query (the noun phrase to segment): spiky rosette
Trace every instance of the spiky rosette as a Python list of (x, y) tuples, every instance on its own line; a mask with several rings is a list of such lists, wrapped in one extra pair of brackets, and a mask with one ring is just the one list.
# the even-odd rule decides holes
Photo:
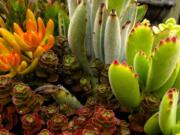
[(166, 82), (169, 78), (173, 72), (176, 66), (176, 64), (179, 58), (180, 50), (179, 39), (176, 38), (178, 37), (169, 37), (161, 41), (158, 47), (154, 49), (150, 67), (149, 68), (148, 76), (146, 84), (147, 84), (146, 89), (149, 91), (154, 91), (161, 87), (162, 85), (166, 83)]
[(159, 112), (159, 124), (160, 128), (163, 133), (163, 134), (167, 135), (172, 134), (172, 131), (176, 124), (176, 118), (177, 108), (179, 96), (179, 91), (177, 89), (173, 88), (172, 88), (168, 90), (164, 96), (161, 102)]
[(57, 114), (55, 115), (50, 119), (47, 121), (47, 126), (50, 131), (55, 134), (57, 133), (61, 133), (59, 132), (66, 130), (68, 126), (68, 121), (67, 117), (61, 114)]
[(42, 121), (42, 120), (39, 116), (39, 115), (34, 113), (32, 114), (26, 114), (21, 117), (22, 127), (24, 131), (25, 134), (32, 135), (36, 133), (41, 130), (43, 123), (44, 125), (44, 121)]
[(58, 72), (58, 67), (59, 59), (57, 55), (51, 50), (47, 52), (45, 52), (43, 53), (40, 58), (38, 63), (38, 67), (36, 71), (36, 75), (39, 77), (45, 77), (45, 78), (47, 77), (48, 78), (48, 82), (55, 82), (57, 81), (59, 77)]
[(52, 135), (54, 134), (47, 129), (44, 129), (40, 131), (41, 132), (37, 134), (39, 135)]
[(139, 104), (141, 100), (141, 98), (138, 81), (137, 79), (137, 75), (134, 73), (133, 72), (131, 68), (126, 65), (120, 64), (116, 59), (111, 65), (109, 69), (109, 78), (112, 89), (113, 92), (116, 97), (122, 104), (127, 106), (128, 107), (137, 107)]
[(136, 53), (142, 50), (148, 57), (150, 55), (153, 43), (153, 32), (149, 26), (147, 25), (149, 24), (142, 24), (138, 23), (134, 28), (130, 34), (127, 45), (126, 52), (127, 61), (129, 65), (133, 65), (133, 60)]
[(3, 106), (10, 102), (11, 100), (11, 96), (12, 90), (11, 92), (12, 88), (12, 79), (8, 78), (10, 77), (0, 76), (0, 105)]
[(30, 87), (23, 83), (18, 83), (20, 84), (16, 84), (13, 89), (13, 102), (16, 107), (18, 113), (21, 114), (25, 114), (31, 112), (35, 112), (39, 110), (41, 105), (42, 105), (43, 101), (43, 97), (39, 95), (34, 93), (31, 89)]

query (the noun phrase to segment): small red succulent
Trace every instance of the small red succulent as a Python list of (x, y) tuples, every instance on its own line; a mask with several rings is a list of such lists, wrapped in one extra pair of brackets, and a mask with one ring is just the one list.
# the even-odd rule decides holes
[(40, 131), (41, 132), (36, 135), (52, 135), (54, 134), (47, 129), (44, 129)]
[(15, 106), (11, 105), (9, 106), (8, 106), (5, 108), (3, 113), (2, 114), (2, 122), (5, 121), (6, 121), (4, 125), (3, 123), (3, 127), (9, 130), (10, 130), (16, 125), (18, 121), (18, 117), (16, 111)]
[(49, 130), (55, 134), (59, 133), (63, 131), (67, 130), (68, 126), (68, 120), (66, 116), (61, 114), (55, 114), (52, 118), (47, 121), (47, 126)]
[(100, 135), (100, 133), (98, 131), (85, 129), (77, 129), (74, 133), (74, 135)]
[(12, 135), (7, 129), (3, 128), (1, 129), (0, 130), (0, 135)]
[(39, 131), (41, 131), (39, 130), (43, 127), (41, 126), (44, 125), (44, 121), (40, 118), (38, 114), (34, 113), (30, 114), (23, 115), (21, 118), (22, 126), (22, 127), (24, 131), (24, 135), (33, 135)]

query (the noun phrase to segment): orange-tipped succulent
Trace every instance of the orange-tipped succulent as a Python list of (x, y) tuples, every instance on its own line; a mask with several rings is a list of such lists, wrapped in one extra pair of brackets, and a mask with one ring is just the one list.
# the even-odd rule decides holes
[(26, 15), (26, 29), (25, 33), (17, 23), (14, 23), (14, 36), (16, 41), (20, 47), (23, 51), (28, 51), (32, 52), (32, 57), (37, 57), (41, 55), (42, 53), (47, 51), (51, 48), (53, 47), (55, 40), (53, 35), (54, 27), (54, 23), (51, 19), (48, 21), (46, 27), (43, 21), (40, 17), (36, 20), (35, 16), (31, 10), (29, 9), (28, 8)]
[(22, 68), (22, 66), (25, 61), (22, 61), (21, 55), (20, 55), (19, 51), (14, 48), (13, 47), (9, 45), (9, 43), (4, 40), (6, 39), (0, 38), (0, 71), (5, 72), (10, 72), (7, 75), (7, 76), (12, 77), (16, 74), (17, 70), (23, 69)]
[(22, 31), (24, 30), (16, 23), (14, 23), (14, 34), (11, 33), (11, 32), (4, 28), (0, 28), (0, 35), (2, 36), (0, 39), (0, 71), (4, 71), (5, 72), (10, 71), (8, 75), (8, 76), (12, 77), (16, 75), (17, 74), (26, 74), (32, 71), (37, 66), (39, 58), (42, 53), (47, 51), (53, 47), (55, 40), (53, 35), (54, 29), (54, 23), (51, 19), (48, 21), (46, 27), (43, 21), (40, 17), (36, 20), (35, 16), (32, 11), (29, 9), (27, 10), (26, 19), (26, 31)]

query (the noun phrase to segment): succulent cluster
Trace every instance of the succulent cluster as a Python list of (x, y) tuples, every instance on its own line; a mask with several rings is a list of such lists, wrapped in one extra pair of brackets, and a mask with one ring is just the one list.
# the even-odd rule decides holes
[[(172, 87), (176, 87), (176, 83), (180, 83), (178, 82), (179, 66), (179, 61), (180, 51), (178, 29), (176, 31), (172, 28), (166, 28), (160, 32), (155, 35), (153, 31), (146, 20), (140, 24), (138, 23), (133, 29), (130, 34), (126, 48), (126, 54), (127, 64), (122, 64), (115, 60), (111, 65), (109, 69), (109, 78), (110, 82), (113, 92), (119, 101), (123, 104), (128, 107), (136, 107), (139, 105), (145, 94), (152, 94), (160, 98), (165, 94), (168, 89)], [(169, 18), (164, 25), (171, 25), (175, 26), (179, 28), (179, 25), (174, 24), (174, 20)], [(168, 33), (166, 36), (161, 32), (168, 31)], [(157, 40), (159, 40), (158, 45), (153, 43), (157, 43)]]
[(26, 29), (25, 33), (22, 28), (16, 23), (14, 23), (14, 33), (12, 33), (5, 28), (0, 28), (1, 39), (1, 50), (0, 61), (1, 65), (0, 67), (1, 71), (8, 72), (10, 72), (5, 76), (13, 77), (17, 74), (23, 75), (28, 73), (34, 70), (38, 63), (39, 58), (42, 53), (47, 51), (51, 48), (53, 47), (55, 40), (53, 34), (54, 27), (54, 23), (51, 19), (47, 22), (47, 26), (45, 27), (43, 20), (39, 17), (36, 22), (35, 14), (34, 16), (33, 12), (29, 9), (28, 8), (26, 15)]
[[(95, 0), (89, 1), (84, 0), (76, 3), (75, 1), (69, 0), (68, 5), (70, 16), (70, 22), (68, 34), (68, 39), (71, 50), (85, 70), (87, 70), (87, 58), (86, 54), (91, 56), (96, 55), (94, 56), (109, 65), (115, 58), (119, 59), (123, 59), (124, 56), (119, 55), (122, 49), (124, 52), (124, 47), (127, 41), (128, 35), (136, 21), (140, 21), (143, 17), (143, 13), (145, 13), (147, 7), (145, 5), (137, 6), (136, 1), (132, 0), (119, 0), (115, 2), (111, 0), (101, 0), (97, 1)], [(141, 8), (141, 17), (139, 12)]]
[[(40, 0), (35, 1), (21, 0), (2, 0), (0, 3), (0, 104), (0, 134), (4, 134), (45, 135), (117, 135), (125, 135), (145, 133), (149, 135), (155, 135), (161, 133), (168, 135), (178, 135), (180, 132), (180, 107), (179, 103), (180, 75), (180, 26), (171, 18), (162, 23), (157, 26), (152, 26), (148, 20), (141, 21), (146, 13), (147, 5), (140, 5), (134, 0), (69, 0), (65, 1), (51, 0), (46, 1)], [(145, 120), (149, 119), (144, 126)], [(22, 13), (22, 17), (18, 16)]]

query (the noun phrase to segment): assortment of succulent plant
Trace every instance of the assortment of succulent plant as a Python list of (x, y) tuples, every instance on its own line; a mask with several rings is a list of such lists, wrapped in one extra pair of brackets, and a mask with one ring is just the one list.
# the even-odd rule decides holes
[(15, 134), (20, 135), (45, 135), (119, 135), (142, 134), (154, 135), (158, 134), (173, 135), (178, 135), (180, 132), (180, 110), (179, 103), (180, 75), (180, 27), (172, 17), (157, 26), (151, 26), (149, 21), (143, 18), (147, 10), (147, 6), (138, 4), (135, 0), (71, 0), (64, 1), (60, 0), (37, 1), (25, 0), (4, 0), (0, 2), (0, 134), (11, 135)]

